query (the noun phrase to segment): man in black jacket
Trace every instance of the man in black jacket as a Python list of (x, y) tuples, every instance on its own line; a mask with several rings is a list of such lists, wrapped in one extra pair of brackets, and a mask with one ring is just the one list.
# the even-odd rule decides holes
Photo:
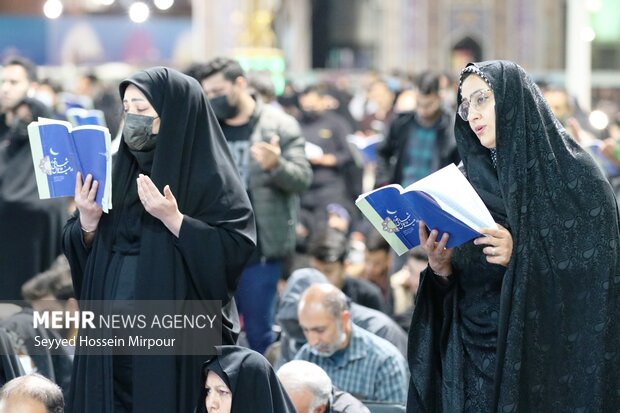
[(439, 169), (451, 163), (459, 163), (459, 158), (453, 133), (454, 115), (445, 108), (439, 93), (441, 73), (429, 72), (422, 73), (418, 80), (418, 90), (415, 111), (402, 114), (391, 123), (387, 137), (378, 150), (376, 181), (377, 187), (395, 183), (405, 187)]

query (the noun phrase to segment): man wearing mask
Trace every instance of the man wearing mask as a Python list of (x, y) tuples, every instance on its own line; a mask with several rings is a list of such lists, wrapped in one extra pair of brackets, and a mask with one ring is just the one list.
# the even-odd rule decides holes
[(350, 178), (354, 173), (350, 168), (355, 165), (354, 159), (346, 137), (352, 133), (352, 129), (341, 115), (330, 109), (333, 100), (320, 85), (311, 85), (301, 92), (299, 98), (302, 116), (300, 121), (303, 135), (311, 145), (308, 156), (313, 169), (313, 180), (310, 189), (302, 196), (301, 203), (302, 210), (313, 224), (315, 228), (307, 228), (311, 233), (327, 223), (328, 219), (327, 205), (334, 203), (339, 204), (345, 208), (353, 219), (353, 227), (357, 213), (353, 201), (361, 191), (361, 188), (354, 188), (355, 184)]
[(199, 70), (197, 75), (216, 115), (233, 154), (239, 172), (249, 194), (256, 218), (258, 241), (258, 247), (255, 254), (247, 264), (237, 288), (235, 299), (244, 320), (244, 328), (251, 348), (261, 353), (274, 341), (272, 329), (274, 318), (277, 282), (283, 274), (284, 267), (294, 250), (299, 194), (309, 187), (313, 174), (304, 151), (305, 143), (296, 120), (273, 106), (264, 105), (260, 98), (250, 93), (245, 73), (238, 62), (227, 58), (220, 57), (212, 60)]

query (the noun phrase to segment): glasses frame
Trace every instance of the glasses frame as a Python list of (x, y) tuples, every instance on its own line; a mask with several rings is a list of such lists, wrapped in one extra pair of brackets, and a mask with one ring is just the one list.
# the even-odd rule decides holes
[[(471, 94), (468, 100), (463, 100), (459, 106), (458, 105), (457, 111), (458, 115), (466, 122), (468, 122), (468, 118), (470, 105), (472, 105), (471, 100), (474, 95), (485, 94), (492, 91), (491, 87), (490, 88), (482, 89), (475, 92)], [(481, 105), (473, 104), (473, 108), (478, 111)], [(485, 96), (487, 99), (491, 96)], [(467, 106), (463, 105), (467, 102)], [(483, 103), (487, 103), (486, 101)]]

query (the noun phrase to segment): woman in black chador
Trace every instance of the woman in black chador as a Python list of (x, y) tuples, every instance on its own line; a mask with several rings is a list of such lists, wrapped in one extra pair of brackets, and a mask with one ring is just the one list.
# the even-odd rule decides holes
[(238, 346), (221, 346), (217, 348), (218, 354), (203, 364), (202, 378), (200, 386), (201, 393), (197, 403), (195, 413), (296, 413), (295, 408), (293, 404), (269, 362), (260, 354), (250, 349)]
[[(63, 245), (71, 266), (76, 295), (81, 300), (222, 300), (223, 343), (233, 344), (239, 332), (239, 322), (233, 298), (233, 292), (246, 260), (255, 247), (255, 226), (249, 200), (240, 181), (222, 133), (197, 81), (171, 69), (159, 67), (137, 73), (119, 84), (125, 115), (122, 141), (113, 169), (113, 210), (105, 215), (94, 202), (98, 183), (78, 175), (75, 200), (79, 212), (65, 227)], [(77, 354), (75, 361), (71, 391), (68, 403), (70, 413), (113, 413), (135, 412), (188, 413), (193, 411), (198, 389), (194, 385), (203, 357), (129, 356), (102, 356)]]
[(522, 68), (512, 62), (492, 61), (468, 65), (462, 72), (459, 85), (459, 114), (454, 127), (464, 172), (491, 212), (499, 226), (481, 230), (482, 237), (453, 249), (445, 249), (446, 236), (437, 241), (437, 231), (420, 230), (420, 237), (429, 254), (429, 267), (423, 272), (409, 338), (409, 359), (411, 375), (407, 412), (613, 412), (620, 406), (620, 260), (619, 212), (612, 190), (594, 162), (566, 132), (554, 117), (539, 90)]

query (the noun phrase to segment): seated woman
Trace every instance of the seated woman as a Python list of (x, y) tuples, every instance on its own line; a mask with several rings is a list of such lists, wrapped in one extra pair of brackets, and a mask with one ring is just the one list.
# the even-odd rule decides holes
[(236, 346), (221, 346), (217, 348), (219, 354), (203, 364), (202, 383), (202, 393), (197, 403), (195, 413), (244, 413), (248, 412), (295, 413), (295, 408), (268, 361), (260, 354), (247, 348)]

